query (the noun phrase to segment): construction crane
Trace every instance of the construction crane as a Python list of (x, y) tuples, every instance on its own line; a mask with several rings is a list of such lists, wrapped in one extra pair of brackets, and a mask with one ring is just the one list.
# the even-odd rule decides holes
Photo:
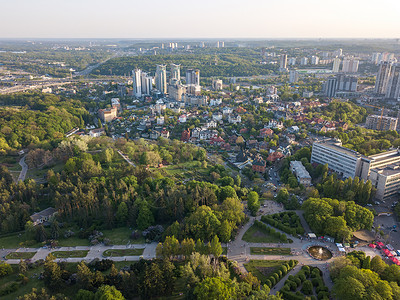
[(381, 126), (382, 124), (384, 109), (383, 105), (382, 107), (380, 107), (368, 104), (364, 104), (367, 106), (373, 107), (376, 108), (381, 109), (381, 115), (378, 121), (378, 122), (377, 126), (378, 125), (376, 129), (378, 130), (382, 130)]

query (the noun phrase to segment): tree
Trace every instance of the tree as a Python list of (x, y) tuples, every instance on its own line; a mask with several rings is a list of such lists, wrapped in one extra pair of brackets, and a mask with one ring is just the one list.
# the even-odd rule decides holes
[(147, 228), (153, 224), (154, 222), (154, 218), (152, 213), (148, 206), (148, 204), (146, 200), (142, 200), (139, 206), (139, 212), (138, 217), (136, 221), (137, 225), (140, 230), (143, 230)]
[(340, 272), (343, 268), (347, 266), (352, 265), (352, 261), (351, 261), (347, 258), (343, 256), (344, 257), (338, 257), (333, 260), (329, 267), (330, 274), (333, 279), (335, 279), (339, 276)]
[(163, 276), (162, 272), (159, 267), (157, 263), (154, 262), (152, 263), (146, 267), (143, 282), (143, 287), (142, 295), (147, 298), (145, 299), (156, 297), (154, 296), (162, 295), (164, 292), (165, 288)]
[(207, 300), (211, 299), (216, 300), (225, 300), (234, 299), (236, 295), (236, 291), (234, 285), (230, 279), (226, 280), (219, 278), (212, 277), (208, 277), (195, 287), (194, 293), (197, 297), (198, 300)]
[(77, 269), (77, 275), (78, 281), (81, 287), (85, 289), (92, 290), (94, 287), (94, 275), (91, 271), (83, 261), (82, 261), (78, 264)]
[(98, 119), (98, 123), (97, 127), (100, 128), (104, 127), (103, 126), (100, 119)]
[(39, 225), (37, 226), (36, 227), (36, 241), (39, 242), (44, 242), (47, 238), (47, 234), (43, 226), (44, 225)]
[(382, 275), (384, 271), (387, 266), (387, 264), (382, 260), (380, 256), (376, 255), (378, 256), (373, 257), (370, 264), (371, 266), (371, 270), (372, 270), (380, 275)]
[(116, 215), (117, 222), (122, 226), (126, 224), (127, 219), (128, 215), (128, 208), (125, 202), (121, 202), (118, 207), (118, 209)]
[(19, 273), (24, 274), (26, 274), (27, 270), (28, 272), (28, 267), (25, 261), (21, 259), (19, 263), (18, 270), (19, 268)]
[(63, 281), (61, 275), (62, 277), (62, 272), (60, 266), (54, 261), (55, 257), (50, 253), (46, 258), (45, 260), (44, 267), (43, 278), (46, 286), (53, 291), (58, 290), (62, 288)]
[(210, 243), (211, 249), (211, 254), (214, 256), (215, 260), (215, 261), (219, 258), (222, 253), (223, 250), (222, 249), (221, 243), (219, 241), (218, 237), (215, 235), (213, 239), (212, 239)]
[(187, 231), (191, 233), (192, 236), (196, 239), (200, 239), (208, 241), (218, 232), (221, 223), (220, 222), (210, 207), (204, 205), (197, 208), (196, 211), (189, 216), (186, 221), (186, 227)]
[(232, 231), (232, 227), (231, 223), (227, 220), (225, 220), (221, 222), (220, 230), (219, 231), (219, 235), (221, 239), (221, 241), (227, 243), (231, 238)]
[(259, 196), (257, 192), (251, 191), (247, 196), (247, 204), (248, 208), (251, 212), (252, 215), (255, 216), (260, 207)]
[(0, 263), (0, 278), (8, 275), (12, 273), (12, 269), (11, 265), (10, 265), (6, 263)]
[(55, 220), (51, 223), (51, 229), (50, 227), (51, 232), (51, 235), (52, 239), (58, 239), (60, 231), (60, 229), (57, 221)]
[(341, 278), (336, 281), (333, 290), (334, 293), (339, 300), (345, 300), (349, 299), (356, 300), (362, 300), (366, 292), (364, 286), (361, 282), (356, 279), (352, 277), (347, 277), (349, 278)]
[(116, 286), (102, 285), (97, 291), (94, 296), (94, 300), (125, 300), (125, 298), (121, 295), (123, 294), (114, 287)]

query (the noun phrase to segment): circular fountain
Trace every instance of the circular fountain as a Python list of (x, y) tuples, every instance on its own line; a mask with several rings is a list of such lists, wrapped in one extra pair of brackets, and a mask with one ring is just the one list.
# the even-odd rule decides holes
[(327, 260), (331, 258), (333, 256), (331, 251), (326, 248), (322, 246), (312, 246), (307, 249), (307, 250), (310, 255), (314, 258), (318, 260)]

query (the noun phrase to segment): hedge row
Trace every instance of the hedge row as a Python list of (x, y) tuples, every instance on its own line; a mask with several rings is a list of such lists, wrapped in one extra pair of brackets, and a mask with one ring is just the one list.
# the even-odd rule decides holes
[[(292, 235), (299, 234), (301, 235), (304, 234), (304, 230), (301, 224), (300, 219), (295, 213), (291, 212), (286, 212), (278, 214), (261, 216), (261, 220), (264, 222), (270, 225), (279, 229), (280, 230)], [(293, 225), (289, 226), (285, 225), (282, 220), (278, 220), (282, 218), (282, 214), (285, 215), (285, 214), (289, 216), (293, 224)]]
[(290, 261), (282, 265), (273, 273), (268, 277), (265, 283), (266, 284), (271, 288), (277, 284), (283, 277), (297, 265), (298, 261), (296, 260), (290, 260)]
[[(315, 267), (303, 266), (302, 268), (295, 276), (291, 275), (289, 276), (284, 285), (280, 291), (282, 293), (284, 300), (291, 300), (304, 299), (305, 296), (311, 296), (311, 299), (325, 300), (329, 300), (329, 290), (324, 284), (322, 277), (321, 271)], [(316, 291), (317, 297), (314, 296), (314, 286)], [(301, 291), (294, 292), (301, 286)]]
[(257, 220), (255, 220), (254, 225), (255, 225), (260, 229), (270, 235), (279, 239), (282, 243), (293, 242), (292, 240), (288, 240), (287, 236), (286, 235), (276, 231), (276, 230)]

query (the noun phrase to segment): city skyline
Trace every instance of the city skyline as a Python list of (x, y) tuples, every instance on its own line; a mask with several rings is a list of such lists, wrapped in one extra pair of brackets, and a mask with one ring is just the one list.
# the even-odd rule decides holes
[(0, 20), (0, 38), (133, 38), (138, 39), (149, 38), (153, 39), (172, 38), (400, 38), (398, 28), (400, 24), (396, 14), (400, 9), (400, 3), (393, 0), (385, 0), (379, 3), (383, 7), (388, 7), (384, 14), (377, 12), (375, 2), (358, 0), (350, 2), (342, 0), (337, 1), (334, 6), (310, 0), (300, 2), (292, 0), (279, 1), (264, 1), (256, 0), (244, 3), (237, 0), (229, 1), (225, 0), (217, 1), (205, 0), (199, 5), (178, 0), (167, 1), (153, 0), (150, 11), (146, 2), (117, 0), (111, 5), (109, 1), (102, 0), (70, 1), (54, 1), (44, 0), (30, 1), (26, 0), (10, 1), (1, 0), (3, 11), (7, 12)]

